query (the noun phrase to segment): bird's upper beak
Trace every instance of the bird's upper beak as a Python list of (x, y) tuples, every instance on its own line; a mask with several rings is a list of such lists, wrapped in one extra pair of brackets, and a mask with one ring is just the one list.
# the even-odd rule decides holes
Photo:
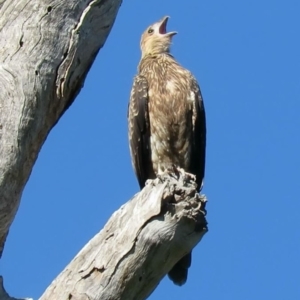
[(176, 31), (168, 32), (167, 31), (167, 24), (169, 17), (170, 16), (165, 16), (165, 18), (164, 16), (160, 22), (159, 20), (159, 33), (164, 35), (165, 34), (169, 36), (172, 36), (177, 34), (177, 33)]

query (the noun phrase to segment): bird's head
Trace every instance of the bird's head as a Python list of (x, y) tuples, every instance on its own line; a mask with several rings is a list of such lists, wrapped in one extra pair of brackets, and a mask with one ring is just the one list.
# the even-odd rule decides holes
[(165, 16), (159, 21), (149, 26), (146, 30), (142, 35), (141, 40), (141, 45), (142, 57), (145, 57), (147, 55), (155, 55), (165, 53), (169, 53), (171, 44), (172, 38), (177, 32), (173, 31), (168, 33), (166, 28), (169, 17)]

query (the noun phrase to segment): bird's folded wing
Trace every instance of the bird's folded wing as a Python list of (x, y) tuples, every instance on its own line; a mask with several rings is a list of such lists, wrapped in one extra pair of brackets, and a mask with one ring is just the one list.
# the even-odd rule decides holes
[(131, 156), (134, 169), (139, 182), (140, 188), (143, 188), (145, 185), (145, 181), (149, 178), (150, 154), (150, 127), (149, 123), (148, 102), (148, 84), (146, 78), (140, 75), (139, 75), (134, 78), (133, 86), (131, 92), (128, 110), (129, 142)]
[(191, 173), (196, 174), (196, 181), (198, 185), (198, 190), (201, 190), (203, 183), (204, 176), (205, 172), (206, 133), (206, 119), (204, 105), (202, 96), (200, 88), (195, 78), (191, 75), (191, 90), (194, 94), (193, 117), (193, 142), (191, 158)]

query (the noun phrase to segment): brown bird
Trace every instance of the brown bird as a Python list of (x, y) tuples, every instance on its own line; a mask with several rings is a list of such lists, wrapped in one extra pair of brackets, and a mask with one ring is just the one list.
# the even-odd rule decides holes
[[(170, 53), (172, 38), (177, 32), (167, 32), (166, 28), (169, 17), (166, 16), (146, 29), (141, 38), (141, 45), (142, 57), (138, 67), (138, 73), (135, 77), (130, 97), (128, 113), (129, 140), (132, 162), (141, 190), (145, 185), (146, 180), (153, 179), (158, 175), (171, 168), (180, 168), (195, 175), (199, 192), (202, 187), (205, 165), (206, 127), (204, 104), (199, 86), (193, 75), (179, 64)], [(173, 268), (168, 275), (173, 282), (178, 285), (183, 285), (187, 279), (188, 269), (191, 264), (191, 253), (187, 253)]]

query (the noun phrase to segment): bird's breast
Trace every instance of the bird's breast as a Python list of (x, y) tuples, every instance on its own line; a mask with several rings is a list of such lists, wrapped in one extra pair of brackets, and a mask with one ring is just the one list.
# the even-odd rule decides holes
[(165, 79), (166, 80), (157, 81), (156, 85), (150, 86), (149, 93), (149, 114), (151, 135), (150, 140), (151, 152), (153, 168), (156, 173), (162, 172), (167, 168), (173, 165), (183, 168), (188, 171), (190, 162), (190, 148), (192, 129), (192, 105), (189, 99), (189, 94), (188, 89), (184, 82), (175, 78)]

